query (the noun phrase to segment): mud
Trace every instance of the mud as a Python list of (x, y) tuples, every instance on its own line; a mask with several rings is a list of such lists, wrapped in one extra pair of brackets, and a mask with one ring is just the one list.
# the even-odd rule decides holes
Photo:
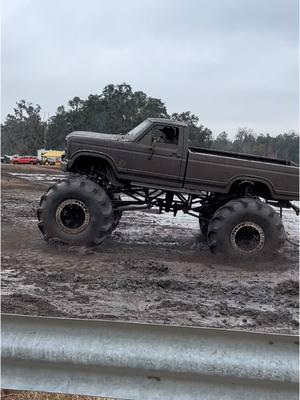
[[(181, 214), (174, 218), (167, 214), (159, 215), (154, 211), (149, 212), (141, 211), (124, 213), (119, 226), (110, 239), (100, 246), (91, 248), (66, 246), (54, 244), (50, 245), (44, 242), (37, 227), (36, 210), (40, 197), (51, 183), (64, 177), (57, 169), (47, 169), (38, 167), (3, 166), (2, 171), (2, 312), (40, 315), (134, 321), (191, 326), (218, 327), (267, 332), (288, 333), (298, 333), (298, 248), (287, 242), (281, 252), (266, 260), (233, 264), (225, 260), (217, 260), (210, 254), (205, 241), (199, 231), (197, 219)], [(283, 216), (288, 235), (291, 241), (298, 242), (298, 218), (288, 209)]]

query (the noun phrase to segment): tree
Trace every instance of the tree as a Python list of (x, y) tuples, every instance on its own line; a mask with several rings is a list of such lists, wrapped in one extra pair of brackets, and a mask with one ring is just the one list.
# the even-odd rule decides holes
[(134, 92), (129, 84), (123, 83), (118, 85), (111, 84), (104, 87), (103, 91), (100, 95), (94, 94), (89, 95), (87, 100), (82, 100), (77, 96), (68, 102), (69, 107), (67, 110), (62, 106), (58, 108), (56, 114), (50, 119), (48, 136), (51, 147), (60, 148), (64, 147), (64, 137), (73, 130), (84, 130), (117, 134), (123, 132), (127, 132), (144, 120), (149, 117), (167, 117), (167, 110), (163, 102), (159, 99), (148, 97), (145, 93), (140, 91)]
[[(112, 84), (106, 85), (100, 94), (90, 94), (86, 100), (76, 96), (69, 100), (66, 106), (59, 106), (55, 114), (48, 120), (47, 141), (47, 148), (64, 150), (65, 136), (72, 131), (80, 130), (118, 134), (122, 132), (127, 132), (144, 120), (149, 117), (168, 118), (185, 122), (189, 127), (189, 145), (196, 147), (212, 147), (217, 149), (248, 153), (268, 157), (288, 159), (299, 164), (299, 135), (295, 132), (286, 132), (275, 137), (268, 134), (257, 134), (250, 128), (239, 128), (233, 142), (229, 139), (226, 131), (222, 132), (214, 139), (211, 130), (201, 124), (198, 116), (188, 111), (169, 115), (166, 106), (160, 99), (151, 97), (141, 91), (134, 91), (128, 83), (123, 83), (116, 85)], [(44, 146), (44, 136), (46, 125), (40, 118), (41, 107), (20, 99), (13, 113), (8, 115), (5, 122), (2, 126), (2, 154), (12, 154), (16, 153), (23, 154), (35, 154), (38, 149)]]
[(295, 132), (291, 131), (291, 132), (278, 135), (276, 138), (276, 142), (277, 152), (278, 158), (287, 159), (289, 159), (299, 163), (299, 137)]
[(29, 154), (36, 154), (37, 150), (43, 146), (45, 126), (45, 123), (41, 121), (40, 112), (42, 108), (38, 105), (34, 105), (24, 100), (20, 100), (14, 109), (14, 114), (8, 114), (5, 123), (1, 125), (2, 137), (1, 141), (2, 145), (2, 154), (18, 154), (22, 155)]
[(190, 130), (190, 140), (192, 145), (198, 147), (205, 147), (207, 148), (211, 147), (212, 143), (213, 136), (212, 132), (209, 128), (205, 127), (202, 125)]
[(84, 103), (78, 96), (76, 96), (71, 100), (69, 100), (68, 104), (72, 110), (77, 112), (82, 107)]
[(70, 116), (65, 110), (64, 106), (59, 106), (57, 110), (56, 114), (49, 119), (48, 124), (47, 147), (50, 149), (56, 149), (63, 150), (65, 137), (68, 133), (72, 132), (74, 124), (70, 121)]
[(256, 135), (252, 129), (246, 128), (239, 128), (234, 140), (233, 145), (233, 150), (235, 151), (254, 154), (254, 150), (256, 139)]
[(174, 113), (171, 115), (171, 119), (184, 122), (188, 124), (190, 126), (197, 126), (199, 121), (199, 117), (198, 117), (190, 112), (191, 111), (184, 111), (186, 112), (178, 113)]
[(131, 86), (125, 83), (117, 85), (108, 85), (104, 88), (99, 100), (105, 118), (106, 126), (105, 132), (114, 133), (127, 132), (144, 120), (149, 117), (167, 117), (167, 111), (163, 102), (159, 99), (149, 97), (142, 91), (133, 92)]
[(189, 111), (179, 113), (173, 113), (170, 118), (179, 121), (186, 122), (189, 126), (189, 142), (191, 146), (198, 147), (210, 147), (212, 142), (212, 131), (202, 125), (198, 125), (199, 119), (200, 118), (193, 114)]
[(213, 148), (222, 150), (227, 151), (231, 149), (232, 148), (232, 144), (228, 137), (228, 134), (224, 131), (220, 133), (219, 133), (216, 138), (213, 142), (212, 146)]

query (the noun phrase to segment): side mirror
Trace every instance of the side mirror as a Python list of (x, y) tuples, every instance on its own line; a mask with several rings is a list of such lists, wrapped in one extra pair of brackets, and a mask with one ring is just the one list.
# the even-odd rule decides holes
[(161, 140), (161, 139), (160, 137), (156, 137), (152, 139), (152, 142), (151, 149), (155, 149), (157, 142), (158, 144)]

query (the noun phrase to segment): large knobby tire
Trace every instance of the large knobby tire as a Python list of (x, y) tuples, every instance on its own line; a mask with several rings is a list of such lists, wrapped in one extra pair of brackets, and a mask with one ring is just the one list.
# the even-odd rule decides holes
[(43, 235), (45, 240), (52, 240), (74, 245), (90, 245), (102, 243), (112, 231), (112, 226), (114, 221), (114, 217), (111, 200), (102, 187), (90, 180), (80, 177), (75, 177), (55, 184), (49, 188), (46, 194), (41, 197), (40, 206), (37, 212), (39, 223), (38, 225)]
[(209, 221), (204, 221), (206, 220), (199, 219), (199, 224), (201, 232), (205, 238), (206, 236), (207, 238), (208, 227)]
[(260, 255), (273, 253), (282, 247), (286, 238), (284, 227), (280, 218), (273, 208), (258, 199), (250, 198), (243, 198), (230, 201), (216, 211), (208, 226), (208, 243), (211, 251), (216, 254), (239, 258), (255, 257)]
[[(122, 211), (114, 211), (114, 220), (112, 226), (112, 231), (114, 231), (117, 227), (119, 223), (122, 216)], [(120, 195), (116, 193), (115, 193), (110, 196), (112, 201), (113, 207), (115, 201), (120, 201), (121, 199)]]
[(213, 216), (215, 212), (218, 208), (216, 205), (209, 205), (207, 204), (201, 211), (199, 215), (199, 225), (202, 235), (206, 238), (207, 238), (208, 228), (209, 223)]

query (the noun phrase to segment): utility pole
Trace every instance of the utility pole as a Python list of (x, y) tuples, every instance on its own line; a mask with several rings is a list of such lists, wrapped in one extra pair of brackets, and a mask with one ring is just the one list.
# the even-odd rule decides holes
[(46, 151), (47, 139), (47, 121), (46, 121), (44, 129), (44, 146), (43, 146)]
[(48, 117), (45, 124), (44, 133), (44, 148), (46, 151), (47, 145), (47, 139), (48, 125), (49, 115), (49, 111), (48, 113)]

